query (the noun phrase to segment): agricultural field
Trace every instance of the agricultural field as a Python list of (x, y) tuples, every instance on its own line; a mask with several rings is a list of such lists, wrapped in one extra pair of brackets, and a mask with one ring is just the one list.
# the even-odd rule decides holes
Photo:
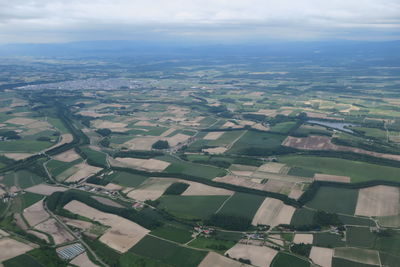
[[(0, 83), (0, 241), (0, 266), (114, 266), (185, 267), (234, 266), (311, 267), (374, 266), (397, 267), (400, 260), (400, 117), (398, 92), (399, 76), (395, 60), (387, 61), (377, 57), (365, 63), (365, 55), (359, 53), (323, 62), (319, 56), (328, 57), (324, 50), (315, 50), (313, 60), (295, 56), (297, 49), (283, 60), (269, 56), (267, 48), (264, 56), (245, 57), (238, 54), (232, 57), (170, 55), (170, 57), (145, 55), (136, 58), (90, 57), (85, 60), (59, 58), (50, 60), (22, 57), (11, 65), (12, 59), (0, 60), (0, 72), (5, 77)], [(82, 247), (80, 253), (64, 260), (61, 250), (79, 242)], [(21, 62), (29, 62), (29, 68), (24, 68)]]

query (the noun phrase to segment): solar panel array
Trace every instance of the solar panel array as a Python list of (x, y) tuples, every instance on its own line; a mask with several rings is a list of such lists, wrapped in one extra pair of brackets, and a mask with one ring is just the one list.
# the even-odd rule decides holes
[(74, 258), (85, 251), (84, 247), (79, 243), (75, 243), (75, 244), (62, 248), (57, 250), (59, 257), (65, 260), (69, 260)]

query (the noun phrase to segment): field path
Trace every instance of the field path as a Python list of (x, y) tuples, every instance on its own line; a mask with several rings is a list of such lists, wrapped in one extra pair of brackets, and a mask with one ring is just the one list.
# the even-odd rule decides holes
[(248, 132), (246, 129), (244, 132), (243, 130), (243, 133), (229, 144), (226, 148), (227, 148), (227, 151), (232, 148), (232, 147), (242, 136)]
[(226, 203), (234, 194), (233, 194), (229, 196), (221, 205), (218, 209), (218, 210), (213, 213), (216, 214), (223, 208)]

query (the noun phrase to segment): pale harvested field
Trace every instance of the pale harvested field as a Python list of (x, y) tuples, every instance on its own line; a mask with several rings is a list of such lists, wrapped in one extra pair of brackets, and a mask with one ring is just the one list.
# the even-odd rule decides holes
[(249, 177), (253, 175), (254, 172), (250, 171), (231, 171), (232, 174), (239, 176), (245, 176)]
[(254, 178), (270, 179), (295, 183), (302, 182), (312, 182), (313, 180), (313, 178), (303, 177), (299, 176), (295, 176), (284, 174), (277, 173), (265, 172), (256, 171), (253, 175)]
[(113, 183), (109, 183), (105, 186), (104, 187), (105, 189), (114, 191), (118, 191), (122, 189), (123, 189), (123, 187), (119, 185)]
[(80, 157), (79, 154), (76, 153), (74, 149), (72, 149), (57, 155), (53, 157), (53, 159), (64, 162), (71, 162), (81, 158)]
[(355, 213), (355, 215), (370, 216), (386, 216), (395, 215), (399, 214), (400, 210), (400, 192), (398, 187), (395, 187), (379, 185), (380, 186), (376, 186), (365, 188), (359, 190), (358, 198)]
[(371, 250), (352, 247), (342, 247), (338, 248), (334, 248), (334, 257), (336, 257), (345, 259), (366, 264), (377, 265), (379, 266), (380, 264), (379, 252), (375, 250)]
[(225, 123), (222, 127), (223, 128), (242, 128), (243, 126), (235, 124), (235, 123), (229, 121)]
[(290, 194), (291, 191), (294, 185), (292, 182), (283, 181), (279, 180), (271, 179), (267, 179), (269, 180), (265, 183), (264, 187), (266, 191), (279, 193), (287, 195)]
[(210, 132), (202, 138), (205, 140), (216, 140), (221, 137), (224, 133), (225, 132)]
[(304, 150), (326, 150), (341, 151), (345, 151), (372, 156), (374, 157), (383, 158), (400, 161), (400, 155), (388, 154), (370, 151), (358, 148), (345, 146), (337, 145), (331, 143), (331, 138), (324, 136), (311, 136), (304, 138), (288, 136), (282, 143), (283, 146), (286, 146)]
[(128, 197), (134, 199), (141, 201), (144, 201), (149, 199), (151, 200), (155, 200), (162, 196), (165, 191), (171, 184), (179, 181), (179, 179), (171, 178), (149, 178), (143, 183), (138, 188), (131, 191), (127, 194)]
[(33, 249), (34, 248), (26, 244), (7, 237), (3, 237), (5, 238), (0, 239), (0, 262), (10, 259), (29, 251)]
[(188, 140), (190, 137), (191, 136), (187, 135), (184, 134), (179, 133), (171, 137), (166, 138), (166, 139), (171, 147), (177, 146), (177, 145), (182, 143)]
[(312, 244), (313, 242), (313, 234), (295, 234), (293, 241), (294, 243), (299, 244), (303, 243), (306, 244)]
[(126, 142), (121, 145), (123, 147), (127, 147), (128, 149), (135, 150), (152, 150), (152, 146), (155, 142), (159, 140), (159, 137), (147, 136), (145, 137), (137, 137), (130, 140)]
[(290, 224), (293, 215), (295, 211), (294, 207), (286, 205), (280, 200), (272, 198), (267, 198), (263, 202), (257, 211), (252, 221), (252, 225), (263, 224), (272, 226), (271, 228), (280, 224)]
[(128, 125), (126, 123), (118, 122), (114, 122), (102, 120), (95, 120), (93, 123), (93, 127), (98, 128), (96, 129), (107, 128), (112, 130), (115, 129), (119, 129), (124, 128)]
[(119, 208), (123, 208), (124, 207), (120, 204), (110, 199), (98, 196), (92, 196), (92, 198), (93, 198), (99, 202), (105, 205)]
[(259, 114), (264, 115), (269, 117), (273, 117), (277, 114), (277, 110), (271, 109), (259, 109), (261, 110), (257, 110), (259, 111), (254, 114)]
[(254, 121), (244, 120), (238, 120), (238, 123), (242, 126), (252, 126), (256, 124)]
[(301, 196), (303, 193), (303, 192), (300, 185), (298, 184), (296, 184), (291, 190), (288, 196), (290, 198), (292, 198), (298, 200)]
[(262, 165), (256, 170), (259, 171), (264, 172), (277, 173), (281, 173), (281, 170), (287, 165), (283, 164), (274, 162), (269, 162), (267, 163)]
[(317, 264), (323, 267), (331, 267), (332, 265), (332, 258), (334, 253), (333, 249), (329, 248), (325, 248), (313, 246), (311, 249), (310, 256), (309, 256), (312, 261)]
[(90, 222), (74, 219), (72, 219), (65, 217), (61, 217), (61, 220), (66, 224), (69, 226), (70, 226), (84, 230), (87, 230), (89, 229), (94, 225)]
[(105, 116), (107, 116), (107, 114), (104, 114), (98, 113), (94, 111), (80, 111), (82, 112), (78, 112), (77, 114), (81, 114), (80, 115), (89, 117), (98, 118)]
[(209, 148), (201, 150), (204, 152), (207, 152), (211, 154), (222, 154), (228, 149), (225, 147), (217, 147), (213, 148)]
[(56, 144), (46, 149), (45, 151), (48, 151), (52, 149), (63, 145), (69, 143), (73, 141), (73, 137), (71, 133), (70, 135), (69, 133), (67, 134), (62, 134), (60, 137), (60, 141)]
[(187, 196), (194, 196), (223, 195), (231, 195), (235, 192), (229, 190), (210, 186), (199, 183), (181, 180), (180, 181), (180, 182), (184, 182), (189, 184), (189, 187), (180, 195)]
[(116, 250), (122, 253), (126, 252), (144, 237), (150, 231), (135, 223), (119, 216), (112, 214), (99, 211), (79, 201), (74, 200), (64, 206), (64, 209), (76, 214), (83, 216), (107, 226), (111, 227), (101, 236), (99, 240), (103, 243)]
[(0, 239), (1, 237), (5, 237), (9, 236), (9, 234), (3, 230), (1, 228), (0, 230)]
[(110, 159), (110, 161), (111, 165), (116, 166), (129, 167), (146, 170), (151, 171), (160, 172), (166, 169), (170, 164), (171, 163), (154, 159), (150, 159), (128, 158), (120, 158), (118, 157), (114, 159)]
[(254, 266), (266, 267), (270, 266), (271, 262), (278, 252), (268, 247), (262, 246), (247, 245), (238, 243), (226, 252), (225, 255), (229, 255), (232, 258), (238, 259), (240, 258), (245, 259), (249, 259)]
[[(59, 176), (61, 180), (65, 180), (65, 182), (77, 182), (81, 180), (89, 177), (101, 171), (103, 169), (102, 168), (89, 165), (85, 162), (82, 162), (82, 163), (75, 165), (72, 167), (66, 170), (57, 177), (58, 178)], [(73, 172), (72, 174), (70, 169), (72, 168)]]
[(53, 237), (55, 244), (57, 245), (68, 242), (74, 240), (74, 237), (61, 226), (55, 219), (51, 218), (35, 226), (35, 229), (45, 232), (49, 234)]
[(50, 217), (48, 213), (45, 210), (43, 206), (43, 200), (42, 200), (30, 206), (23, 211), (23, 216), (29, 224), (32, 227), (38, 224), (39, 223), (44, 221)]
[(25, 189), (25, 191), (38, 194), (44, 195), (48, 196), (55, 192), (63, 192), (67, 190), (68, 190), (68, 188), (56, 186), (52, 186), (44, 184), (39, 184)]
[(251, 126), (254, 130), (255, 129), (263, 131), (267, 131), (271, 128), (264, 126), (264, 125), (260, 123), (257, 123)]
[(318, 173), (314, 175), (314, 179), (317, 181), (328, 181), (337, 182), (346, 183), (350, 183), (350, 177), (346, 176), (340, 176), (334, 175), (322, 174)]
[[(236, 185), (249, 188), (265, 191), (270, 191), (271, 187), (266, 184), (262, 184), (258, 182), (252, 181), (252, 180), (236, 176), (230, 175), (226, 175), (228, 176), (214, 178), (213, 181), (219, 182)], [(256, 179), (260, 181), (263, 179)]]
[(234, 267), (249, 266), (251, 265), (244, 264), (234, 260), (230, 259), (219, 254), (214, 252), (209, 252), (207, 255), (198, 266), (199, 267)]
[(18, 118), (13, 118), (6, 121), (4, 122), (6, 123), (18, 125), (22, 125), (25, 126), (39, 121), (37, 120), (28, 118), (20, 117), (16, 117)]
[(75, 258), (69, 263), (71, 263), (77, 266), (82, 267), (95, 267), (99, 266), (95, 264), (88, 258), (86, 251)]
[(27, 158), (35, 154), (27, 153), (5, 153), (4, 156), (10, 159), (18, 161), (18, 160), (22, 160)]

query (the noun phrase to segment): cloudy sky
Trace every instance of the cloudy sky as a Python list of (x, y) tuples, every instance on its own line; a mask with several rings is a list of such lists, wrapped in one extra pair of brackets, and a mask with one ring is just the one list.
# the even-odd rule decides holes
[(273, 40), (325, 40), (340, 39), (373, 40), (389, 40), (400, 39), (400, 0), (168, 0), (24, 0), (0, 0), (0, 43), (34, 42), (38, 43), (95, 40), (159, 40), (172, 41), (176, 40), (228, 42), (264, 41)]

